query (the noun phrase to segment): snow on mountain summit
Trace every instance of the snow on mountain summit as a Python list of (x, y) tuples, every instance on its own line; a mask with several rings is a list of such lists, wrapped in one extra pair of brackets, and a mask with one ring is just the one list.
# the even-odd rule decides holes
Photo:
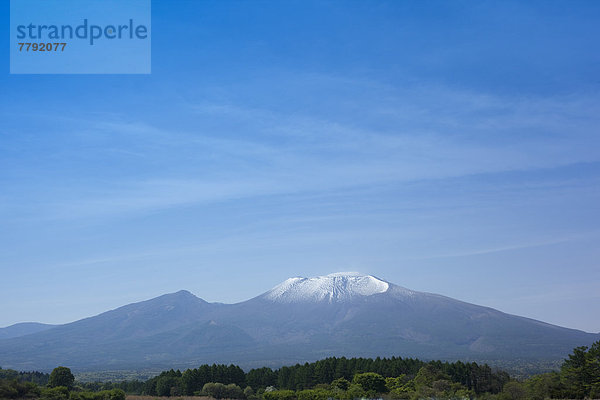
[(320, 301), (335, 302), (344, 301), (359, 296), (369, 296), (380, 293), (386, 292), (390, 286), (388, 283), (370, 275), (364, 275), (352, 272), (344, 272), (310, 278), (298, 277), (290, 278), (283, 282), (264, 294), (263, 298), (273, 301), (285, 303), (302, 302), (322, 302)]

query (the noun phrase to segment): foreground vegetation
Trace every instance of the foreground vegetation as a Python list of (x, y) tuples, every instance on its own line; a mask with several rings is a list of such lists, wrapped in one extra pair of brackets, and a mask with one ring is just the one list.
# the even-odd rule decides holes
[(272, 370), (268, 368), (253, 369), (246, 373), (240, 367), (233, 365), (204, 365), (195, 369), (166, 371), (146, 381), (133, 380), (116, 383), (76, 383), (69, 368), (57, 367), (50, 375), (37, 372), (20, 372), (0, 369), (0, 399), (86, 400), (125, 400), (126, 394), (153, 396), (206, 396), (217, 399), (272, 400), (325, 400), (332, 399), (349, 400), (363, 398), (409, 399), (449, 399), (530, 400), (600, 398), (600, 341), (589, 347), (577, 347), (564, 362), (560, 371), (537, 375), (523, 381), (513, 379), (505, 372), (474, 363), (430, 361), (426, 362), (417, 359), (389, 358), (366, 359), (362, 358), (329, 358), (315, 362)]
[(74, 386), (74, 377), (69, 368), (60, 366), (54, 369), (50, 375), (37, 372), (19, 372), (11, 370), (4, 370), (0, 369), (0, 399), (34, 399), (57, 400), (125, 400), (126, 396), (124, 391), (116, 388), (108, 390), (94, 391), (85, 391), (80, 388)]

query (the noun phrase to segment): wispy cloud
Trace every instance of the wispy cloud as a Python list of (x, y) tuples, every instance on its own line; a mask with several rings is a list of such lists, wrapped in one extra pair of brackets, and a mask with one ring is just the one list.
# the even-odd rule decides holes
[[(575, 163), (600, 161), (600, 138), (595, 132), (600, 101), (592, 96), (568, 96), (548, 98), (532, 98), (508, 97), (440, 87), (383, 88), (375, 82), (356, 82), (354, 91), (363, 93), (362, 97), (347, 100), (349, 110), (362, 109), (365, 113), (352, 116), (335, 113), (331, 117), (298, 114), (231, 103), (193, 103), (183, 106), (182, 111), (190, 121), (185, 129), (164, 128), (152, 123), (108, 116), (98, 119), (62, 121), (60, 135), (74, 145), (59, 149), (61, 159), (71, 160), (73, 170), (60, 170), (65, 186), (55, 182), (51, 193), (44, 187), (27, 186), (24, 190), (45, 191), (43, 205), (34, 205), (49, 218), (67, 218), (137, 214), (193, 204), (203, 204), (262, 196), (327, 191), (483, 174), (556, 167)], [(105, 163), (103, 174), (87, 183), (78, 181), (77, 170), (94, 168), (96, 163)], [(336, 78), (318, 77), (318, 85), (339, 85)], [(11, 202), (11, 186), (8, 184), (4, 201)], [(16, 183), (12, 192), (23, 189), (23, 183)], [(352, 92), (352, 82), (344, 81), (348, 91)], [(241, 131), (231, 132), (231, 122)], [(78, 157), (85, 150), (87, 161)], [(310, 76), (309, 85), (314, 83), (316, 77)], [(377, 98), (382, 91), (387, 95)]]
[(494, 247), (481, 248), (458, 252), (442, 254), (436, 254), (411, 258), (417, 260), (434, 259), (457, 258), (483, 255), (527, 249), (548, 246), (567, 242), (575, 240), (582, 235), (574, 236), (572, 235), (567, 237), (534, 241), (532, 242), (522, 243), (522, 242)]

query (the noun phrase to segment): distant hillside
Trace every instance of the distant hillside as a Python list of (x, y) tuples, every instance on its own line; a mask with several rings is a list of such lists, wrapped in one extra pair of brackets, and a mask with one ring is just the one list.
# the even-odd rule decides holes
[(24, 336), (0, 340), (0, 359), (4, 368), (49, 370), (58, 365), (67, 365), (79, 371), (174, 367), (186, 368), (206, 363), (233, 363), (246, 367), (276, 366), (314, 360), (332, 356), (362, 357), (397, 356), (427, 359), (506, 361), (522, 360), (551, 362), (564, 359), (574, 347), (600, 340), (600, 335), (565, 328), (432, 294), (413, 291), (368, 275), (348, 274), (334, 274), (315, 278), (291, 278), (266, 293), (247, 301), (231, 305), (205, 302), (185, 290), (123, 307), (96, 316)]
[(23, 336), (30, 334), (39, 332), (47, 330), (56, 326), (56, 325), (45, 324), (32, 322), (27, 322), (25, 323), (20, 323), (9, 326), (4, 328), (0, 328), (0, 339), (5, 339)]

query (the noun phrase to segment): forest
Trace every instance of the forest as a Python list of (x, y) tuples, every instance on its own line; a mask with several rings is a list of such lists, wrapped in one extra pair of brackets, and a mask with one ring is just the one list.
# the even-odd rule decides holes
[(205, 365), (183, 371), (171, 369), (145, 381), (133, 380), (118, 382), (77, 382), (69, 368), (61, 366), (54, 369), (51, 374), (36, 372), (20, 372), (0, 368), (0, 399), (84, 400), (124, 400), (127, 395), (142, 395), (162, 397), (207, 396), (217, 399), (271, 400), (323, 400), (332, 399), (349, 400), (363, 398), (404, 399), (485, 399), (496, 400), (591, 399), (600, 398), (600, 340), (589, 347), (576, 347), (563, 363), (559, 371), (536, 375), (524, 380), (517, 380), (504, 371), (475, 363), (431, 361), (397, 357), (387, 358), (328, 358), (314, 362), (272, 369), (267, 367), (252, 369), (246, 372), (236, 365)]

